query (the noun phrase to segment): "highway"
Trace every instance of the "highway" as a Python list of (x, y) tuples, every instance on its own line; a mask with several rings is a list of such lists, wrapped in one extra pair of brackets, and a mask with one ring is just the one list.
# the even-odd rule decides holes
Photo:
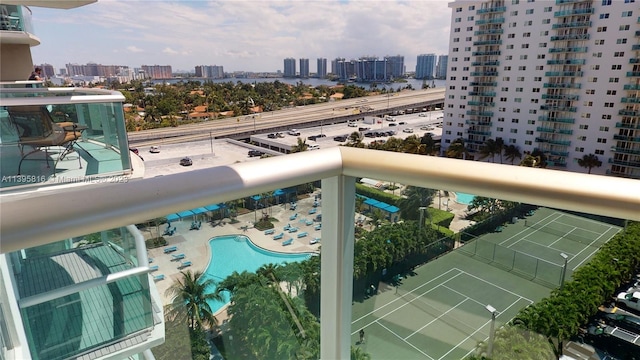
[(433, 89), (410, 90), (397, 93), (370, 96), (291, 108), (270, 112), (220, 119), (168, 128), (153, 129), (128, 133), (129, 143), (133, 146), (148, 146), (160, 139), (165, 143), (178, 143), (213, 138), (221, 138), (225, 137), (238, 139), (247, 138), (252, 134), (263, 132), (280, 131), (293, 128), (302, 128), (315, 125), (337, 123), (367, 116), (375, 116), (389, 113), (394, 110), (402, 110), (410, 108), (420, 108), (430, 105), (443, 105), (446, 88), (442, 87)]

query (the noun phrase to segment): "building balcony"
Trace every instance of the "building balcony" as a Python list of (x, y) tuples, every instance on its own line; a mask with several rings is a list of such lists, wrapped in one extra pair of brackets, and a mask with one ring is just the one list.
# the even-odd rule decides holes
[(479, 41), (474, 41), (473, 44), (475, 46), (495, 45), (502, 45), (502, 40), (477, 40)]
[(537, 126), (536, 131), (546, 133), (554, 133), (566, 135), (571, 135), (573, 134), (573, 130), (569, 129), (562, 129), (550, 128), (542, 127), (538, 127)]
[(474, 135), (478, 135), (491, 136), (491, 131), (485, 131), (468, 129), (464, 131), (466, 132), (466, 133)]
[(496, 96), (496, 92), (494, 91), (472, 91), (467, 94), (470, 96), (489, 97), (494, 97)]
[(583, 8), (581, 9), (574, 9), (558, 11), (554, 12), (554, 17), (566, 17), (578, 15), (582, 15), (593, 14), (594, 12), (594, 8)]
[(541, 105), (540, 108), (541, 110), (550, 111), (573, 112), (577, 112), (577, 107), (570, 106), (554, 105), (550, 105), (544, 104), (546, 105)]
[(489, 117), (493, 116), (494, 113), (492, 111), (474, 110), (469, 110), (465, 113), (468, 115), (473, 116), (485, 116)]
[(611, 175), (619, 177), (627, 178), (632, 179), (640, 179), (640, 170), (638, 170), (634, 168), (622, 168), (621, 170), (607, 169), (606, 172), (607, 175)]
[(551, 41), (558, 41), (577, 40), (589, 40), (590, 36), (589, 34), (568, 34), (566, 35), (559, 35), (551, 36)]
[(578, 22), (558, 23), (552, 25), (552, 29), (556, 29), (575, 28), (588, 28), (592, 26), (592, 22), (590, 21), (582, 21)]
[(561, 100), (575, 101), (579, 100), (579, 95), (577, 94), (543, 94), (541, 99)]
[(640, 155), (640, 146), (637, 146), (632, 148), (620, 147), (612, 147), (611, 150), (617, 153), (631, 154), (636, 155)]
[(504, 29), (498, 28), (494, 29), (487, 29), (473, 31), (475, 36), (488, 35), (499, 35), (504, 33)]
[(619, 115), (636, 117), (640, 116), (640, 110), (622, 109), (621, 111), (620, 109), (618, 113)]
[(629, 61), (630, 64), (639, 64), (640, 62), (640, 58), (634, 57), (636, 58), (630, 58)]
[(470, 64), (473, 66), (499, 66), (500, 64), (501, 63), (497, 60), (492, 60), (488, 61), (475, 61)]
[(2, 17), (0, 20), (0, 30), (3, 34), (3, 37), (12, 35), (8, 32), (24, 32), (34, 34), (32, 23), (32, 15), (30, 9), (25, 6), (6, 4), (2, 4)]
[(625, 90), (640, 90), (640, 84), (625, 84), (623, 88)]
[(636, 30), (635, 32), (635, 36), (638, 37), (640, 37), (640, 30)]
[(471, 76), (491, 76), (493, 77), (498, 76), (498, 72), (496, 71), (475, 71), (470, 73)]
[(626, 71), (626, 76), (629, 77), (640, 77), (640, 71), (628, 71), (627, 73)]
[(467, 105), (476, 106), (490, 107), (494, 107), (495, 106), (495, 102), (491, 102), (479, 101), (471, 100), (467, 102)]
[(609, 164), (621, 165), (622, 166), (627, 166), (636, 168), (640, 168), (640, 161), (626, 161), (609, 158), (608, 161)]
[(640, 98), (638, 97), (625, 97), (621, 98), (621, 103), (627, 103), (636, 104), (640, 103)]
[(487, 127), (491, 127), (492, 126), (492, 122), (490, 121), (485, 121), (469, 120), (465, 120), (465, 124), (470, 125)]
[[(506, 200), (625, 219), (640, 220), (640, 194), (633, 191), (638, 185), (634, 180), (524, 167), (341, 147), (300, 153), (132, 181), (124, 184), (109, 184), (68, 188), (63, 191), (34, 192), (26, 196), (2, 195), (2, 206), (13, 209), (1, 216), (3, 251), (19, 252), (23, 248), (50, 244), (61, 239), (69, 239), (101, 231), (112, 224), (142, 223), (169, 214), (214, 203), (222, 203), (281, 188), (320, 181), (322, 194), (322, 255), (319, 269), (320, 359), (348, 359), (353, 339), (352, 332), (361, 328), (358, 324), (352, 325), (354, 296), (353, 278), (355, 238), (356, 178), (370, 178), (427, 188), (444, 189)], [(464, 284), (477, 283), (484, 270), (476, 268)], [(470, 311), (483, 311), (484, 305), (470, 301)], [(476, 341), (461, 350), (462, 357), (474, 349)], [(438, 284), (425, 283), (425, 291), (437, 288)], [(552, 290), (548, 289), (543, 293), (536, 293), (535, 298), (543, 298)], [(43, 204), (59, 204), (54, 211)], [(523, 308), (531, 302), (523, 302), (515, 307)], [(514, 309), (513, 313), (501, 320), (505, 322), (519, 309)], [(452, 292), (446, 287), (442, 289), (447, 295)], [(604, 192), (594, 192), (593, 189), (608, 189)], [(397, 349), (411, 349), (408, 344)], [(390, 340), (380, 338), (381, 345)], [(468, 276), (457, 271), (456, 276)], [(416, 314), (414, 308), (406, 314)], [(10, 312), (5, 316), (20, 316)], [(459, 288), (472, 291), (465, 285)], [(460, 301), (468, 301), (466, 294)], [(94, 201), (76, 201), (90, 198)], [(513, 305), (510, 298), (506, 306)], [(481, 325), (489, 322), (481, 319)]]
[(632, 50), (636, 51), (640, 50), (640, 44), (636, 44), (632, 45)]
[(588, 47), (562, 47), (560, 48), (551, 48), (549, 49), (549, 53), (586, 53), (588, 49)]
[(563, 140), (549, 139), (540, 137), (536, 137), (535, 140), (537, 142), (542, 143), (546, 143), (554, 145), (569, 146), (571, 145), (571, 141)]
[(128, 177), (133, 175), (131, 161), (138, 163), (137, 167), (142, 173), (144, 166), (140, 159), (132, 159), (129, 151), (123, 109), (124, 96), (118, 92), (94, 89), (78, 88), (15, 88), (3, 86), (0, 90), (2, 105), (0, 109), (0, 120), (3, 129), (0, 134), (1, 162), (0, 175), (5, 180), (0, 185), (3, 188), (18, 186), (22, 187), (58, 184), (66, 182), (82, 182), (104, 177)]
[(477, 15), (484, 14), (494, 13), (498, 13), (506, 11), (506, 7), (504, 6), (494, 6), (496, 7), (482, 8), (477, 10), (476, 13)]
[(478, 25), (497, 24), (503, 24), (505, 19), (502, 17), (495, 17), (497, 18), (483, 19), (476, 20), (475, 24)]
[(590, 3), (593, 1), (591, 0), (556, 0), (556, 5), (576, 4), (579, 3)]
[(631, 136), (619, 135), (615, 135), (613, 136), (614, 140), (626, 141), (631, 142), (640, 142), (640, 136)]
[(547, 71), (546, 73), (545, 71), (545, 76), (550, 77), (582, 77), (584, 73), (581, 71)]
[(547, 116), (543, 115), (538, 117), (538, 120), (541, 121), (551, 122), (558, 123), (573, 124), (575, 123), (575, 119), (571, 118), (563, 118)]
[(547, 60), (547, 64), (550, 65), (582, 65), (586, 64), (586, 59), (549, 59), (551, 60)]
[(473, 81), (469, 83), (471, 86), (482, 87), (493, 87), (497, 86), (497, 82), (493, 81)]
[(478, 51), (472, 52), (472, 55), (475, 56), (499, 56), (501, 53), (501, 51), (497, 50), (493, 51)]
[(616, 128), (635, 129), (640, 129), (640, 122), (633, 123), (621, 122), (616, 122)]
[(580, 89), (581, 87), (581, 83), (546, 83), (542, 86), (545, 88), (550, 88), (569, 89)]

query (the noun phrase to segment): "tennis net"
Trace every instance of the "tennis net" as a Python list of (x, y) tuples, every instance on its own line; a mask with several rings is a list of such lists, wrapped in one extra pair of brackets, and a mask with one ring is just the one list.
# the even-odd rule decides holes
[(525, 226), (534, 229), (583, 244), (587, 246), (599, 247), (607, 242), (610, 238), (596, 231), (585, 229), (579, 226), (573, 226), (568, 224), (548, 223), (543, 224), (539, 222), (537, 223), (530, 221), (525, 221)]

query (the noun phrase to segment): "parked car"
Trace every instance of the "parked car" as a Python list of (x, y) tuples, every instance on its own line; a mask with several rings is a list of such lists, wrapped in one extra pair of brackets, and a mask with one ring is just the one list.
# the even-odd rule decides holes
[(372, 138), (376, 136), (376, 133), (374, 132), (368, 132), (364, 134), (365, 137)]
[(136, 148), (130, 148), (130, 151), (137, 155), (140, 159), (144, 161), (144, 158), (139, 154), (139, 150)]
[(319, 138), (326, 137), (326, 135), (324, 134), (319, 134), (317, 135), (313, 135), (308, 137), (309, 140), (313, 140), (314, 141), (318, 139)]
[(635, 316), (629, 315), (619, 314), (613, 313), (610, 313), (603, 315), (605, 321), (619, 327), (632, 331), (636, 333), (640, 333), (640, 318)]
[(347, 140), (348, 136), (346, 135), (338, 135), (340, 136), (335, 136), (333, 139), (334, 141), (343, 142)]
[(432, 126), (423, 126), (419, 128), (421, 129), (419, 130), (426, 130), (428, 131), (436, 129)]
[(422, 117), (427, 117), (428, 115), (424, 113), (421, 113), (417, 116)]
[(179, 163), (183, 166), (191, 166), (193, 163), (192, 159), (188, 157), (185, 157), (181, 159)]
[(370, 127), (360, 127), (359, 126), (358, 131), (362, 132), (365, 131), (370, 130)]
[(617, 295), (616, 301), (618, 304), (640, 313), (640, 292), (622, 292)]
[(310, 150), (315, 150), (320, 149), (320, 146), (317, 144), (310, 144), (312, 145), (308, 145), (307, 150), (312, 151)]
[(268, 138), (273, 139), (277, 138), (277, 134), (275, 133), (271, 133), (267, 135)]
[(358, 126), (357, 121), (349, 121), (348, 124), (349, 127), (356, 127)]
[(160, 151), (160, 150), (159, 146), (151, 146), (149, 151), (151, 152), (149, 153), (159, 153)]
[(389, 127), (396, 126), (398, 125), (395, 123), (391, 123), (388, 125)]
[(300, 132), (296, 129), (291, 129), (286, 132), (290, 135), (295, 136), (299, 136), (300, 134)]
[(399, 125), (404, 125), (408, 124), (404, 121), (402, 121), (397, 124)]
[(411, 128), (406, 128), (402, 130), (404, 131), (402, 132), (407, 133), (412, 133), (415, 131)]
[(248, 152), (248, 156), (251, 157), (259, 157), (263, 155), (265, 153), (259, 150), (249, 150)]

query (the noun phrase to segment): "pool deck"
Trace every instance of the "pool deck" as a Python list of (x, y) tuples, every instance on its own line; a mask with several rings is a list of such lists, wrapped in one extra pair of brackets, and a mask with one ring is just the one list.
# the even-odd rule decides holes
[[(256, 245), (264, 249), (287, 253), (298, 253), (319, 252), (321, 242), (312, 245), (308, 242), (316, 237), (321, 238), (321, 230), (315, 230), (316, 221), (312, 226), (300, 221), (306, 219), (311, 220), (316, 217), (307, 213), (313, 208), (314, 194), (307, 198), (298, 200), (296, 210), (289, 210), (289, 204), (274, 205), (268, 209), (269, 216), (278, 220), (275, 224), (275, 235), (284, 232), (284, 238), (280, 240), (274, 240), (272, 235), (267, 235), (253, 227), (255, 216), (260, 216), (261, 210), (256, 214), (252, 212), (238, 216), (236, 224), (230, 224), (228, 219), (224, 219), (225, 225), (212, 225), (203, 214), (198, 217), (202, 222), (201, 230), (190, 230), (192, 218), (172, 222), (171, 226), (176, 226), (176, 233), (172, 236), (164, 236), (168, 241), (168, 246), (176, 246), (177, 250), (166, 255), (163, 247), (148, 250), (149, 257), (153, 259), (152, 266), (157, 265), (159, 269), (150, 274), (155, 275), (164, 274), (164, 279), (155, 282), (165, 306), (172, 301), (164, 294), (170, 285), (180, 278), (180, 270), (205, 271), (211, 257), (209, 240), (217, 236), (232, 235), (245, 235)], [(432, 206), (437, 208), (440, 202), (441, 209), (453, 212), (455, 216), (450, 228), (457, 232), (471, 223), (463, 218), (468, 206), (454, 202), (454, 194), (449, 196), (435, 197)], [(227, 318), (225, 306), (215, 315), (221, 324)], [(288, 224), (299, 228), (298, 232), (290, 233), (283, 231), (283, 227)], [(181, 270), (179, 267), (183, 261), (190, 261), (192, 265)], [(184, 260), (174, 260), (172, 255), (185, 254)], [(282, 242), (289, 238), (293, 239), (291, 245), (283, 246)], [(155, 236), (145, 229), (142, 234), (147, 238)], [(300, 238), (296, 237), (299, 232), (307, 232), (308, 236)], [(299, 214), (295, 220), (290, 220), (290, 215)], [(167, 225), (161, 225), (160, 232), (164, 231)], [(317, 207), (317, 214), (321, 213), (321, 207)], [(155, 228), (150, 230), (155, 234)], [(356, 218), (361, 215), (356, 214)]]

